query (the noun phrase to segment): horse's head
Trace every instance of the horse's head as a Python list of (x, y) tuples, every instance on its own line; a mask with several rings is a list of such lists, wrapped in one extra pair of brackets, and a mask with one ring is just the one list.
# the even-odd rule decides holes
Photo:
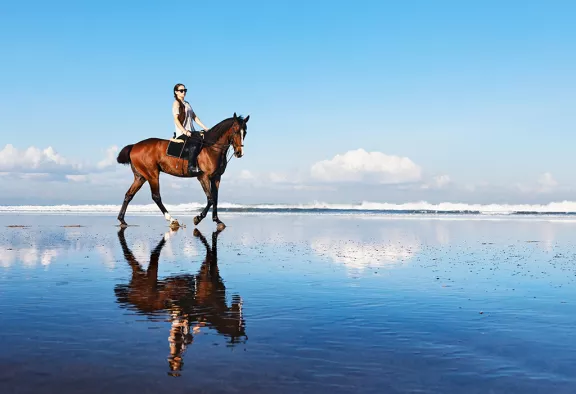
[(238, 117), (234, 112), (234, 118), (233, 131), (231, 139), (231, 143), (234, 149), (234, 154), (237, 158), (241, 158), (243, 155), (243, 150), (244, 142), (247, 132), (247, 123), (250, 117), (250, 114), (246, 118)]

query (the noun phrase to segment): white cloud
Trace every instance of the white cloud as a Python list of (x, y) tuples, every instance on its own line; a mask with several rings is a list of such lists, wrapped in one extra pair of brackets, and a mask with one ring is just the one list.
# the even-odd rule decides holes
[(106, 152), (106, 157), (97, 164), (97, 168), (100, 169), (104, 169), (110, 167), (111, 167), (117, 164), (116, 160), (118, 152), (118, 148), (116, 145), (112, 145), (114, 146), (109, 147)]
[(18, 175), (20, 179), (31, 180), (40, 180), (51, 179), (51, 177), (49, 173), (23, 173)]
[(71, 172), (76, 173), (82, 168), (82, 164), (74, 163), (59, 155), (51, 146), (43, 150), (32, 146), (23, 151), (21, 151), (8, 143), (0, 152), (0, 171), (5, 172), (43, 173), (56, 172)]
[(402, 157), (389, 155), (379, 152), (368, 152), (363, 149), (356, 149), (358, 150), (349, 151), (341, 155), (339, 154), (330, 160), (326, 160), (315, 163), (311, 168), (311, 177), (321, 181), (332, 182), (371, 181), (379, 183), (390, 184), (420, 181), (422, 174), (422, 169), (407, 157)]
[(245, 169), (236, 174), (232, 175), (227, 182), (240, 184), (251, 187), (261, 187), (269, 189), (273, 188), (288, 189), (295, 189), (306, 188), (304, 176), (303, 177), (297, 173), (287, 173), (274, 171), (253, 172)]
[(337, 188), (333, 187), (334, 186), (318, 185), (311, 185), (297, 184), (291, 187), (295, 190), (314, 191), (337, 191)]
[(541, 175), (540, 175), (535, 184), (530, 184), (516, 183), (515, 185), (516, 189), (523, 193), (529, 194), (532, 193), (549, 193), (558, 190), (559, 186), (558, 182), (554, 178), (551, 173), (547, 172)]
[(66, 175), (66, 179), (67, 179), (74, 182), (86, 182), (88, 179), (87, 175)]
[(451, 183), (451, 180), (449, 176), (447, 175), (443, 175), (439, 176), (435, 176), (433, 179), (433, 183), (436, 187), (441, 188)]
[(558, 186), (558, 182), (554, 179), (551, 173), (547, 172), (546, 172), (539, 177), (538, 182), (539, 187), (539, 191), (543, 192), (547, 192), (552, 190), (553, 189)]
[(425, 183), (421, 186), (424, 189), (439, 189), (443, 188), (451, 183), (451, 178), (447, 175), (440, 175), (438, 176), (434, 176), (429, 182)]
[(95, 165), (87, 163), (83, 163), (63, 157), (51, 147), (43, 149), (32, 146), (24, 150), (20, 150), (16, 148), (11, 144), (7, 144), (0, 152), (0, 175), (14, 179), (21, 179), (31, 181), (42, 181), (65, 180), (73, 182), (92, 182), (92, 177), (100, 173), (109, 172), (116, 163), (117, 146), (112, 146), (107, 149), (105, 158)]
[(251, 180), (255, 179), (254, 175), (249, 171), (247, 170), (242, 170), (239, 175), (239, 179), (244, 180)]
[(278, 183), (288, 183), (288, 177), (284, 174), (279, 173), (275, 172), (270, 172), (268, 175), (269, 178), (271, 182)]

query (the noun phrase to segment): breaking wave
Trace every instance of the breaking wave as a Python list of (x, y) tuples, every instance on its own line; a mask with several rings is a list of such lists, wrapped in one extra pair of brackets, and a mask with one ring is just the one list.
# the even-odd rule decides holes
[[(398, 204), (388, 203), (364, 202), (357, 204), (334, 204), (319, 202), (304, 204), (244, 204), (220, 203), (218, 207), (220, 211), (231, 212), (265, 212), (288, 213), (347, 213), (351, 212), (381, 214), (464, 214), (493, 215), (536, 215), (540, 214), (569, 215), (576, 215), (576, 201), (563, 201), (544, 204), (472, 204), (447, 202), (435, 204), (424, 202), (415, 202)], [(120, 209), (120, 205), (52, 205), (40, 206), (23, 205), (19, 206), (0, 206), (0, 213), (117, 213)], [(165, 205), (171, 213), (195, 213), (204, 208), (204, 203), (187, 203), (189, 204)], [(155, 204), (137, 205), (129, 205), (127, 212), (136, 213), (158, 213), (159, 209)]]

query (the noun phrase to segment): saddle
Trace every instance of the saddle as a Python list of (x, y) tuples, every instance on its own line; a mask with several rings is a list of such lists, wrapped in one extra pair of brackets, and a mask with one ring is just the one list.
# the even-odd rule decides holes
[(196, 146), (198, 150), (196, 155), (198, 155), (202, 147), (203, 137), (200, 132), (192, 132), (192, 135), (189, 137), (185, 135), (181, 135), (177, 138), (170, 139), (166, 152), (167, 156), (188, 160), (190, 148)]

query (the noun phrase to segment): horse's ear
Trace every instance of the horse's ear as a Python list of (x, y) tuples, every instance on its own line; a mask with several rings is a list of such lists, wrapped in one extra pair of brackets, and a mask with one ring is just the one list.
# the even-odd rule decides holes
[(250, 115), (249, 115), (245, 118), (244, 123), (247, 123), (250, 117)]
[(236, 119), (237, 117), (236, 112), (234, 112), (233, 118)]

